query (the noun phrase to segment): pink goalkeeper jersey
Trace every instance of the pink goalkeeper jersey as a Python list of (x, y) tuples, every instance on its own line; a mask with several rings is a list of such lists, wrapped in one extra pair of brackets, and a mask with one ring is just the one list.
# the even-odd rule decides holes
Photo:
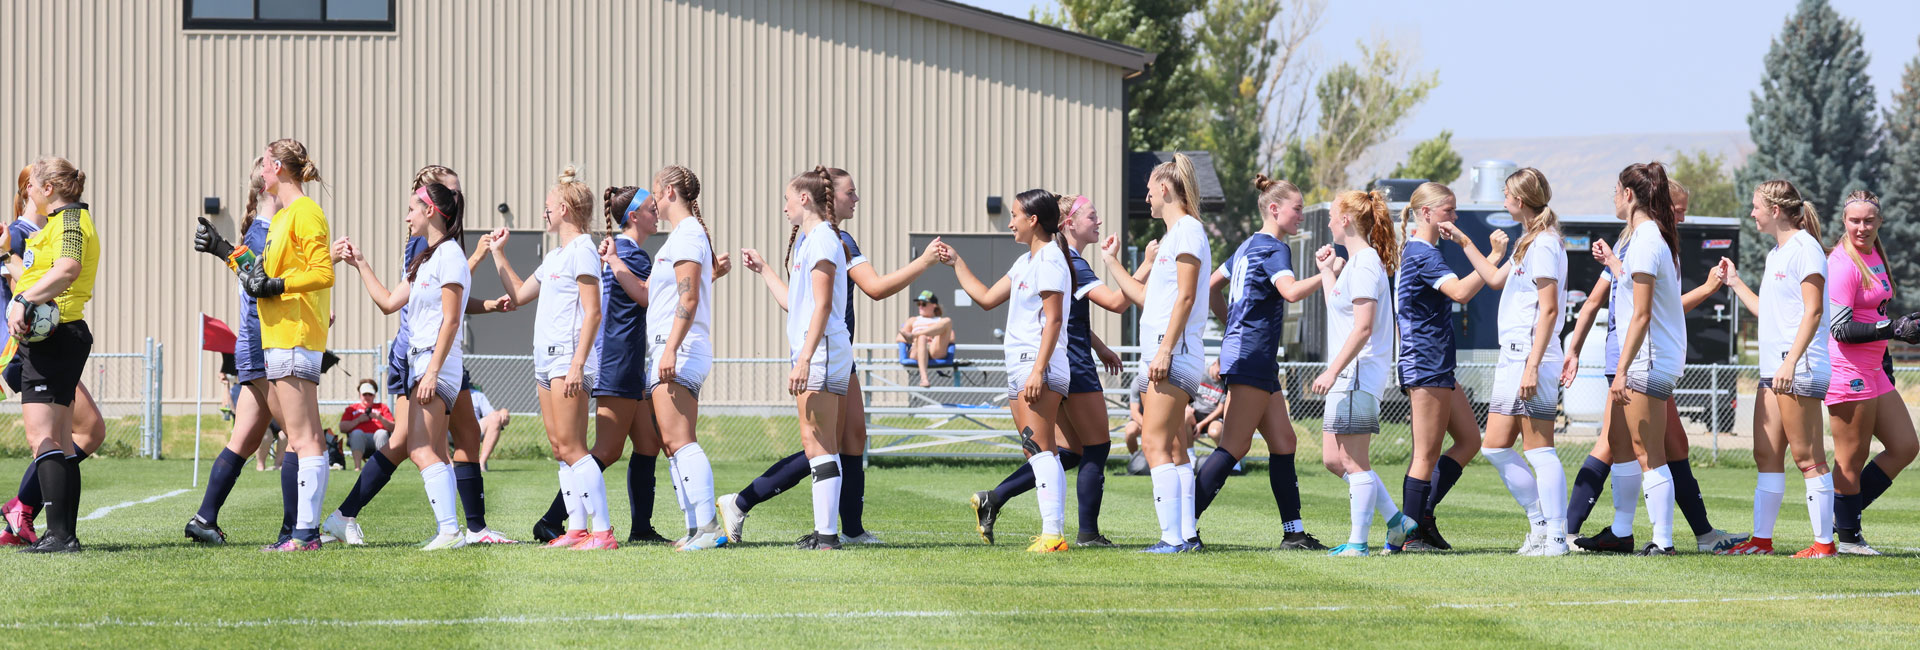
[[(1891, 285), (1884, 262), (1877, 252), (1870, 251), (1862, 256), (1873, 276), (1870, 288), (1864, 288), (1860, 270), (1844, 246), (1839, 246), (1829, 255), (1827, 290), (1831, 323), (1879, 323), (1888, 319), (1883, 310), (1892, 295)], [(1885, 367), (1887, 340), (1853, 344), (1830, 340), (1832, 376), (1824, 403), (1828, 405), (1875, 398), (1894, 389)]]

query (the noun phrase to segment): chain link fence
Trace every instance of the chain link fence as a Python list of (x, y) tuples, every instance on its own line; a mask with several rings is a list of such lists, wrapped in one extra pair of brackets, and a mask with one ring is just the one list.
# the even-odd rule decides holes
[[(891, 345), (861, 344), (856, 369), (863, 386), (870, 438), (868, 453), (877, 456), (1017, 458), (1020, 453), (1005, 395), (1005, 365), (998, 346), (958, 346), (958, 365), (932, 368), (928, 388), (920, 388), (918, 369)], [(771, 461), (800, 449), (795, 406), (784, 390), (787, 359), (717, 358), (702, 394), (699, 434), (703, 447), (717, 458)], [(1689, 365), (1676, 390), (1675, 401), (1698, 462), (1750, 464), (1752, 409), (1758, 374), (1755, 366)], [(549, 454), (535, 395), (531, 357), (515, 355), (470, 355), (465, 358), (469, 375), (494, 405), (515, 414), (495, 456), (503, 458), (546, 458)], [(1599, 413), (1605, 404), (1607, 387), (1599, 366), (1583, 366), (1574, 385), (1564, 389), (1555, 447), (1564, 461), (1576, 463), (1591, 450), (1599, 431)], [(1323, 363), (1281, 363), (1281, 378), (1298, 444), (1296, 454), (1310, 459), (1319, 456), (1322, 400), (1307, 389)], [(1373, 460), (1382, 464), (1405, 463), (1411, 454), (1410, 402), (1397, 388), (1389, 387), (1382, 399), (1381, 430), (1372, 443)], [(1115, 348), (1126, 362), (1122, 375), (1101, 374), (1108, 408), (1108, 428), (1117, 444), (1124, 441), (1138, 348)], [(1495, 366), (1482, 363), (1461, 363), (1456, 372), (1483, 431)], [(1897, 371), (1908, 404), (1920, 403), (1920, 370)], [(1248, 460), (1265, 461), (1268, 447), (1256, 440)], [(344, 405), (356, 395), (323, 395), (329, 404)], [(384, 356), (353, 363), (383, 367)], [(1203, 453), (1212, 443), (1203, 439), (1197, 446)]]
[[(103, 417), (105, 434), (94, 454), (112, 457), (160, 457), (160, 385), (164, 371), (163, 346), (148, 338), (145, 351), (129, 353), (91, 353), (83, 374), (82, 384), (98, 405)], [(21, 402), (9, 392), (8, 399), (0, 404), (0, 432), (0, 456), (17, 457), (28, 456), (31, 452), (25, 445), (24, 427), (21, 418)]]

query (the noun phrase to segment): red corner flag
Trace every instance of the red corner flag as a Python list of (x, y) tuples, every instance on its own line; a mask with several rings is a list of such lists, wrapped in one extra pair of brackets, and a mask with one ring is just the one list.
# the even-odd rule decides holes
[(232, 354), (236, 346), (236, 335), (224, 322), (201, 313), (202, 319), (202, 350)]

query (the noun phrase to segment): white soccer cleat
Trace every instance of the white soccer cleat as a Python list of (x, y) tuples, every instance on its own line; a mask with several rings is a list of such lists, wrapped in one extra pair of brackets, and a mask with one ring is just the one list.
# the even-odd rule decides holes
[(489, 528), (474, 532), (470, 531), (466, 533), (466, 544), (517, 544), (518, 542), (507, 537)]
[(422, 551), (432, 551), (465, 547), (468, 543), (466, 535), (456, 532), (439, 534), (420, 547)]
[(1751, 536), (1745, 533), (1730, 533), (1716, 528), (1703, 535), (1696, 536), (1697, 548), (1700, 552), (1713, 553), (1729, 549), (1747, 540)]
[(723, 527), (722, 531), (729, 540), (735, 542), (743, 542), (743, 535), (744, 523), (748, 516), (747, 512), (740, 510), (737, 505), (737, 493), (720, 496), (715, 502)]
[(881, 545), (886, 543), (876, 536), (870, 530), (857, 537), (850, 537), (842, 533), (839, 536), (840, 541), (843, 545), (850, 544), (858, 544)]
[(366, 541), (363, 532), (357, 523), (357, 519), (344, 517), (337, 510), (329, 514), (322, 524), (322, 543), (340, 542), (349, 545), (365, 545)]
[(728, 543), (728, 539), (719, 530), (703, 531), (693, 536), (677, 550), (684, 551), (698, 551), (709, 550), (721, 547)]
[(1557, 535), (1544, 535), (1535, 557), (1556, 557), (1568, 555), (1571, 551), (1571, 547), (1564, 538)]
[(1836, 539), (1836, 550), (1840, 554), (1863, 556), (1878, 556), (1883, 555), (1871, 547), (1863, 535), (1861, 535), (1856, 542), (1849, 542), (1841, 541)]
[(1573, 553), (1584, 553), (1589, 552), (1574, 543), (1579, 537), (1579, 534), (1568, 533), (1561, 542), (1564, 545)]
[(1546, 541), (1546, 535), (1539, 533), (1529, 533), (1526, 537), (1521, 546), (1516, 550), (1515, 555), (1522, 556), (1539, 556), (1544, 548)]

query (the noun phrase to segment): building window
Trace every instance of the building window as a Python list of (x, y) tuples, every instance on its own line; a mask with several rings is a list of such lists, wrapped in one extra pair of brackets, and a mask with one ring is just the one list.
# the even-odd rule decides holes
[(252, 31), (265, 30), (390, 32), (395, 30), (395, 0), (183, 0), (183, 28), (191, 30), (223, 30)]

